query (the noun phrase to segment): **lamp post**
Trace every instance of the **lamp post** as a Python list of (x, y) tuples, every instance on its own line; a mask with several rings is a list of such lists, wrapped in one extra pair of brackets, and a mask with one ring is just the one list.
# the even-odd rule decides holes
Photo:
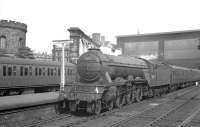
[(61, 68), (61, 77), (60, 88), (60, 92), (63, 92), (64, 91), (65, 81), (65, 44), (72, 43), (74, 42), (71, 40), (53, 40), (53, 43), (56, 44), (61, 44), (62, 48), (62, 53)]

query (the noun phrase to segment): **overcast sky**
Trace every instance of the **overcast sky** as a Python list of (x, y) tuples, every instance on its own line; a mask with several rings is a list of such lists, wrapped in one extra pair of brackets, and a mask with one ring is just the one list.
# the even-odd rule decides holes
[(78, 27), (82, 29), (86, 34), (90, 35), (93, 33), (98, 32), (105, 36), (107, 41), (115, 42), (115, 36), (120, 35), (136, 34), (138, 30), (142, 33), (150, 33), (159, 32), (178, 31), (185, 30), (200, 29), (200, 0), (0, 0), (0, 19), (4, 19), (17, 21), (22, 22), (28, 25), (28, 29), (26, 42), (29, 47), (34, 50), (38, 52), (42, 52), (46, 51), (50, 54), (52, 47), (52, 40), (69, 39), (69, 32), (66, 30), (71, 27)]

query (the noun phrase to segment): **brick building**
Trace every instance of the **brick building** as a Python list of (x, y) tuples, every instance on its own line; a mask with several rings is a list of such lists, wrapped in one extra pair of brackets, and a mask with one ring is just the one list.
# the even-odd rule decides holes
[(157, 33), (143, 34), (131, 35), (127, 35), (117, 36), (117, 45), (122, 48), (122, 54), (124, 55), (141, 57), (146, 58), (151, 58), (155, 60), (161, 60), (171, 64), (175, 64), (181, 66), (191, 67), (196, 68), (200, 68), (200, 30), (192, 30), (188, 31), (183, 31), (171, 32)]
[[(99, 48), (100, 46), (100, 44), (95, 41), (83, 32), (80, 28), (76, 27), (71, 27), (71, 28), (67, 30), (70, 32), (70, 40), (73, 40), (73, 43), (67, 44), (65, 48), (65, 61), (75, 63), (77, 63), (77, 60), (80, 55), (86, 52), (90, 48)], [(61, 47), (59, 47), (55, 45), (53, 45), (52, 53), (52, 57), (53, 61), (61, 61), (62, 51)]]
[(38, 52), (36, 53), (35, 51), (33, 54), (35, 59), (37, 60), (48, 61), (52, 61), (52, 55), (47, 53), (47, 52), (40, 53)]
[(0, 50), (4, 50), (7, 54), (15, 54), (17, 52), (18, 48), (23, 47), (27, 46), (26, 45), (26, 39), (27, 25), (23, 23), (12, 21), (4, 20), (0, 20)]

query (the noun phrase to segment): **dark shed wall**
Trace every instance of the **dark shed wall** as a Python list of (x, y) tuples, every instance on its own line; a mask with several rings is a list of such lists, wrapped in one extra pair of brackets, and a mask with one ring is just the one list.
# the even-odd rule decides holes
[[(200, 30), (194, 30), (192, 31), (186, 31), (172, 32), (164, 33), (146, 34), (132, 35), (122, 36), (118, 36), (117, 38), (117, 42), (118, 46), (122, 48), (122, 51), (123, 55), (138, 56), (143, 56), (147, 55), (148, 56), (152, 55), (157, 57), (157, 59), (164, 60), (172, 64), (183, 65), (184, 62), (184, 66), (198, 67), (200, 62), (200, 50), (198, 46), (200, 45)], [(195, 61), (193, 62), (188, 62), (190, 61)]]
[(165, 41), (164, 56), (165, 59), (188, 59), (186, 58), (195, 59), (200, 59), (200, 50), (198, 48), (199, 43), (199, 39), (197, 38), (193, 38), (195, 39), (187, 39), (175, 40), (171, 40)]

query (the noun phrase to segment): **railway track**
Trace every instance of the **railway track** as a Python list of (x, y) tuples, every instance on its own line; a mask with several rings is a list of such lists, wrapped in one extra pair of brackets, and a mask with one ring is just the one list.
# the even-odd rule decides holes
[[(105, 117), (109, 117), (116, 113), (120, 111), (122, 109), (115, 109), (113, 110), (104, 112), (97, 116), (91, 116), (81, 117), (83, 118), (79, 117), (73, 117), (72, 120), (70, 120), (68, 119), (63, 121), (63, 120), (53, 122), (53, 123), (46, 124), (44, 127), (70, 127), (75, 126), (82, 127), (91, 126), (87, 124), (85, 126), (85, 123), (90, 123), (91, 121), (95, 121), (99, 119), (104, 119)], [(187, 88), (177, 91), (179, 92), (174, 92), (169, 94), (164, 98), (168, 98), (172, 99), (173, 98), (177, 98), (188, 93), (189, 93), (195, 89), (195, 88), (191, 87), (193, 88)], [(138, 105), (145, 105), (145, 101), (141, 101), (143, 102), (135, 103)], [(134, 113), (134, 114), (131, 115), (133, 116), (138, 115), (136, 114), (138, 113)], [(119, 121), (121, 122), (125, 122), (126, 124), (127, 119), (124, 121)], [(117, 123), (115, 124), (111, 125), (113, 126), (117, 126), (115, 125), (119, 123)], [(149, 108), (145, 110), (150, 110), (150, 108)], [(152, 99), (148, 100), (148, 103), (150, 100)], [(126, 108), (126, 107), (127, 106), (123, 107)], [(131, 118), (130, 116), (129, 118)], [(92, 126), (94, 126), (93, 124)], [(96, 124), (95, 126), (97, 126)], [(103, 126), (105, 126), (104, 124)], [(106, 126), (108, 126), (107, 124)]]
[(196, 106), (198, 107), (196, 109), (198, 110), (196, 110), (189, 115), (185, 120), (178, 125), (178, 127), (199, 127), (200, 125), (200, 106)]
[[(44, 126), (48, 126), (52, 125), (48, 123), (53, 123), (55, 124), (51, 126), (55, 126), (57, 122), (58, 126), (62, 125), (62, 127), (78, 126), (81, 125), (86, 122), (100, 118), (105, 116), (109, 116), (109, 115), (114, 113), (120, 110), (121, 109), (115, 109), (111, 111), (104, 112), (101, 114), (97, 116), (90, 115), (81, 117), (72, 115), (70, 114), (57, 114), (54, 109), (55, 103), (50, 103), (52, 104), (47, 104), (43, 105), (20, 109), (2, 112), (0, 112), (0, 126), (4, 126), (8, 127), (15, 126), (29, 127)], [(179, 97), (185, 95), (191, 92), (195, 88), (191, 88), (191, 89), (184, 90), (178, 94), (174, 93), (171, 93), (166, 97), (171, 98), (175, 96), (177, 96), (174, 98), (179, 98), (179, 100), (184, 101)], [(124, 121), (120, 121), (120, 123), (124, 123), (123, 122), (127, 121), (127, 119)], [(117, 126), (118, 123), (114, 124), (111, 126)], [(142, 112), (144, 112), (152, 109), (148, 109), (144, 111)], [(139, 114), (134, 114), (132, 117), (133, 117)], [(131, 117), (129, 118), (130, 120), (131, 118)]]
[(52, 121), (61, 119), (65, 119), (71, 116), (72, 115), (66, 114), (57, 114), (55, 110), (55, 103), (51, 103), (49, 104), (40, 105), (29, 107), (23, 108), (11, 110), (4, 111), (0, 112), (0, 126), (11, 127), (16, 126), (25, 127), (29, 127), (38, 126), (44, 124), (48, 122), (52, 122)]
[(200, 104), (200, 102), (198, 99), (194, 99), (199, 96), (200, 88), (197, 89), (193, 89), (190, 91), (185, 92), (183, 95), (175, 97), (174, 99), (170, 100), (167, 102), (155, 107), (147, 109), (137, 114), (130, 115), (129, 117), (120, 121), (114, 123), (110, 126), (108, 127), (133, 127), (131, 126), (138, 127), (161, 127), (168, 126), (173, 127), (177, 126), (188, 117), (190, 112), (195, 111), (196, 104)]
[(56, 121), (57, 120), (53, 120), (55, 121), (50, 123), (42, 126), (45, 127), (70, 127), (77, 126), (81, 125), (81, 124), (91, 120), (94, 120), (100, 118), (104, 116), (106, 116), (115, 112), (117, 111), (115, 110), (111, 110), (113, 111), (107, 111), (102, 113), (98, 115), (90, 115), (84, 112), (85, 115), (81, 116), (80, 117), (80, 113), (79, 115), (74, 115), (71, 117), (69, 118), (71, 119), (61, 119)]

